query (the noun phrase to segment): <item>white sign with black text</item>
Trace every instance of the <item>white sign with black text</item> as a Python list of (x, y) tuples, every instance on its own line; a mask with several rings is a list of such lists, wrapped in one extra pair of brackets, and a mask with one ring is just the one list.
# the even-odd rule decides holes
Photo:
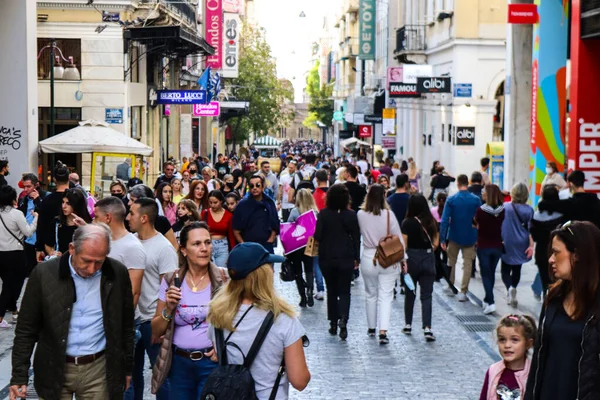
[(471, 146), (475, 145), (475, 127), (456, 127), (455, 144), (458, 146)]
[(239, 41), (241, 30), (241, 24), (239, 14), (225, 12), (224, 15), (223, 40), (222, 58), (222, 77), (227, 78), (237, 78), (239, 74)]

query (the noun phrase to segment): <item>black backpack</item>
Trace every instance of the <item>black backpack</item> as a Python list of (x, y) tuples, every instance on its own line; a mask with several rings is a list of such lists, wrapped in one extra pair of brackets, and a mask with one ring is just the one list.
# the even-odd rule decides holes
[(295, 184), (296, 181), (295, 176), (292, 182), (292, 187), (296, 192), (302, 189), (308, 189), (312, 192), (315, 188), (313, 181), (316, 174), (316, 170), (311, 173), (306, 172), (302, 171), (298, 171), (296, 174), (299, 179), (298, 185)]
[[(264, 341), (274, 322), (274, 314), (270, 311), (265, 318), (246, 356), (244, 356), (242, 350), (234, 343), (228, 342), (233, 332), (224, 340), (223, 329), (215, 329), (215, 336), (217, 352), (219, 359), (219, 366), (211, 372), (206, 381), (200, 397), (201, 400), (228, 400), (232, 399), (241, 400), (256, 400), (255, 382), (250, 372), (250, 368)], [(239, 350), (243, 357), (243, 365), (228, 364), (227, 357), (227, 345), (234, 347)], [(284, 372), (284, 361), (282, 361), (275, 383), (270, 395), (269, 400), (275, 399), (281, 378)], [(253, 306), (250, 306), (234, 327), (237, 327)]]

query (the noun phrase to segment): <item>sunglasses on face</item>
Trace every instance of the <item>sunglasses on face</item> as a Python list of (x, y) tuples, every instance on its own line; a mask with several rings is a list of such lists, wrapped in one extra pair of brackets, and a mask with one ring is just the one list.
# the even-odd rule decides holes
[(257, 188), (261, 188), (262, 186), (262, 184), (260, 183), (256, 183), (258, 184), (249, 184), (249, 188), (252, 189)]

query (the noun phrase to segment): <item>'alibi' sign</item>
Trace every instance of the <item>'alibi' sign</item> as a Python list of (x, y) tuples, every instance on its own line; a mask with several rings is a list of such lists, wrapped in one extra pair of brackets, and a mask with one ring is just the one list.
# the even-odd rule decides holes
[(375, 60), (375, 26), (376, 18), (375, 0), (360, 0), (359, 23), (359, 58), (365, 60)]

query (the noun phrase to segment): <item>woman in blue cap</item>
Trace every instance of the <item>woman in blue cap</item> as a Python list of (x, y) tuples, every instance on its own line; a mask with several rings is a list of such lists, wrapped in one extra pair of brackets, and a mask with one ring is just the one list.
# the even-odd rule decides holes
[[(274, 321), (250, 368), (251, 374), (255, 382), (256, 395), (259, 400), (270, 398), (272, 392), (276, 393), (275, 400), (288, 399), (289, 383), (297, 390), (304, 390), (310, 379), (303, 348), (303, 340), (305, 330), (295, 315), (293, 307), (276, 294), (274, 288), (272, 263), (284, 262), (284, 257), (270, 254), (261, 244), (246, 242), (237, 245), (230, 253), (228, 261), (228, 270), (231, 280), (215, 297), (209, 305), (208, 322), (214, 328), (222, 330), (227, 346), (227, 360), (229, 364), (242, 364), (262, 324), (270, 311), (273, 315)], [(277, 388), (275, 384), (283, 360), (286, 372), (282, 377)], [(215, 331), (210, 329), (209, 335), (215, 343)]]

